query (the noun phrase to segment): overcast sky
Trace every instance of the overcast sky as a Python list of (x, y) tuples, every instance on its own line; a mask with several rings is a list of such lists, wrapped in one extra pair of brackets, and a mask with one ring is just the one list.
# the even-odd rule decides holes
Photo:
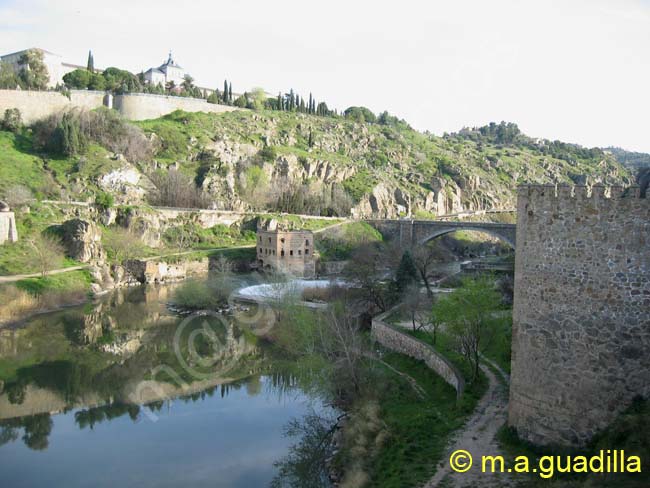
[(320, 2), (292, 0), (204, 0), (192, 1), (0, 0), (0, 52), (5, 53), (36, 46), (62, 55), (67, 62), (85, 64), (88, 49), (92, 49), (96, 67), (118, 66), (136, 72), (161, 64), (171, 48), (175, 58), (201, 86), (220, 87), (228, 77), (237, 93), (259, 85), (271, 93), (293, 88), (306, 97), (310, 92), (336, 109), (362, 104), (376, 112), (387, 110), (405, 119), (418, 129), (439, 133), (500, 120), (516, 122), (526, 134), (594, 146), (616, 145), (631, 150), (650, 152), (650, 0), (505, 0), (391, 1), (329, 0)]

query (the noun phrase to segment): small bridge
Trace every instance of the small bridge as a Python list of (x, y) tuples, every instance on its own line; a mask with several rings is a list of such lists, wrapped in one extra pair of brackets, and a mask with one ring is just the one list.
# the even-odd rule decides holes
[(504, 241), (514, 249), (516, 244), (516, 224), (481, 222), (412, 220), (408, 219), (392, 220), (385, 220), (365, 220), (383, 234), (399, 240), (400, 245), (404, 248), (408, 248), (423, 244), (440, 236), (461, 230), (470, 230), (483, 232), (494, 236)]

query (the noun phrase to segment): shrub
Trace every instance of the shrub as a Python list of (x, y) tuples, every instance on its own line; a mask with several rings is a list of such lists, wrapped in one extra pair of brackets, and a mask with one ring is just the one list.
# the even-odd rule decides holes
[(5, 130), (13, 132), (17, 132), (22, 126), (22, 119), (20, 109), (16, 108), (5, 109), (4, 115), (1, 126), (3, 130)]
[(362, 122), (372, 123), (376, 122), (376, 116), (368, 108), (364, 107), (359, 107), (353, 106), (346, 109), (344, 113), (347, 118), (359, 122), (364, 123)]
[(258, 153), (258, 155), (262, 161), (269, 162), (274, 162), (277, 157), (277, 152), (275, 148), (271, 146), (265, 145)]
[(106, 108), (100, 108), (94, 111), (88, 111), (76, 110), (54, 114), (33, 124), (34, 138), (34, 144), (38, 148), (60, 154), (71, 155), (82, 152), (90, 140), (114, 152), (123, 154), (128, 160), (135, 161), (148, 160), (152, 154), (152, 147), (142, 130), (125, 121), (116, 111)]
[(114, 203), (114, 199), (112, 195), (106, 192), (101, 191), (96, 194), (95, 200), (95, 205), (96, 205), (103, 210), (105, 210), (112, 207)]

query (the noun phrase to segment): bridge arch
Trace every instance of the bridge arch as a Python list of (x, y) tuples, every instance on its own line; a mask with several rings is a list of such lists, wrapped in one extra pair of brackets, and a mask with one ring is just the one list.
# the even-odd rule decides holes
[(455, 227), (438, 229), (433, 230), (430, 234), (423, 238), (419, 238), (417, 242), (418, 245), (423, 245), (430, 241), (457, 231), (470, 231), (481, 232), (492, 236), (506, 243), (514, 250), (516, 248), (514, 239), (506, 233), (501, 232), (488, 228), (478, 228), (475, 226), (464, 227), (460, 226)]

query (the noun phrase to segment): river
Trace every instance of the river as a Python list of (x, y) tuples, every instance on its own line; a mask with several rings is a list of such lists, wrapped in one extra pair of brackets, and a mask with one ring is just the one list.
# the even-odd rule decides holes
[[(317, 394), (303, 390), (293, 377), (279, 369), (273, 350), (255, 335), (255, 327), (248, 326), (257, 310), (237, 315), (179, 316), (166, 308), (174, 288), (170, 285), (121, 289), (97, 302), (32, 318), (18, 328), (0, 330), (0, 477), (3, 486), (20, 487), (51, 486), (187, 486), (238, 487), (267, 486), (278, 472), (274, 464), (284, 457), (295, 440), (283, 435), (288, 422), (314, 412), (329, 414)], [(264, 319), (256, 316), (257, 326)]]

